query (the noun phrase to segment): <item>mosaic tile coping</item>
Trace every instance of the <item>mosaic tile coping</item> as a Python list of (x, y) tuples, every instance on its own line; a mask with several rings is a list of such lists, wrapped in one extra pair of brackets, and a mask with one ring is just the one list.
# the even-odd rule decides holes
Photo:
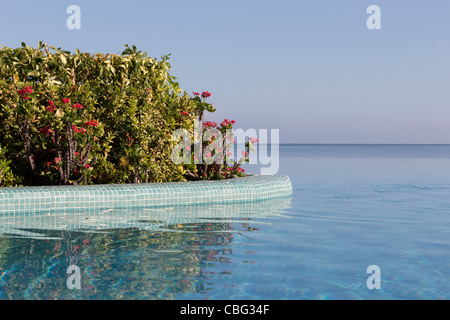
[(89, 185), (85, 186), (52, 186), (32, 187), (0, 188), (0, 214), (5, 215), (19, 213), (46, 212), (66, 212), (71, 211), (84, 212), (113, 209), (154, 208), (172, 206), (185, 206), (203, 204), (227, 204), (286, 197), (292, 194), (292, 186), (289, 177), (278, 175), (271, 176), (267, 175), (250, 175), (245, 177), (215, 181), (176, 182), (170, 183)]

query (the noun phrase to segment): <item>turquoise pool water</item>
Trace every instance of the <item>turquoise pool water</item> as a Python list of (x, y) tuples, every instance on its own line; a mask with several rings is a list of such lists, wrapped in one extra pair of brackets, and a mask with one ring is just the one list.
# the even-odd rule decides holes
[[(58, 220), (43, 216), (34, 223), (23, 224), (24, 217), (3, 216), (0, 223), (4, 230), (0, 237), (0, 299), (307, 299), (450, 299), (450, 145), (281, 145), (280, 150), (280, 173), (290, 176), (293, 186), (293, 197), (247, 204), (194, 206), (189, 208), (171, 207), (145, 210), (100, 212), (87, 216), (81, 214), (63, 215)], [(368, 289), (366, 268), (376, 264), (381, 270), (381, 289)], [(69, 265), (76, 265), (80, 271), (80, 289), (67, 287)], [(248, 165), (246, 170), (258, 172), (258, 165)], [(20, 228), (11, 228), (14, 218)]]

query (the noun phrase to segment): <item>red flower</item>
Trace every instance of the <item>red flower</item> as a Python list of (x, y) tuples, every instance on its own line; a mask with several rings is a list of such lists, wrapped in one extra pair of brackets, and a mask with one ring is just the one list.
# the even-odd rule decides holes
[(83, 125), (90, 126), (94, 126), (94, 127), (98, 126), (99, 122), (98, 124), (98, 121), (94, 120), (90, 120), (84, 123), (86, 124)]
[(42, 127), (44, 128), (39, 129), (39, 132), (48, 135), (46, 136), (51, 136), (54, 131), (51, 129), (49, 125), (47, 126)]
[(207, 91), (203, 91), (201, 96), (203, 97), (201, 98), (207, 98), (211, 96), (211, 93)]
[(84, 166), (86, 169), (90, 167), (91, 166), (87, 164)]
[(45, 107), (48, 112), (53, 112), (57, 109), (56, 108), (54, 105), (50, 105)]
[(234, 120), (229, 121), (228, 119), (224, 119), (224, 120), (221, 124), (222, 127), (226, 127), (231, 126), (236, 123), (235, 122)]
[(193, 92), (193, 93), (195, 96), (199, 96), (201, 94), (197, 92)]
[(27, 94), (31, 94), (33, 91), (33, 87), (31, 86), (26, 86), (24, 89), (18, 90), (17, 91), (22, 98), (27, 100), (31, 98), (27, 96)]
[(78, 128), (77, 126), (73, 125), (72, 128), (75, 132), (83, 134), (86, 133), (86, 129), (84, 128)]
[(133, 144), (134, 139), (131, 137), (130, 137), (128, 133), (126, 135), (128, 139), (128, 140), (131, 142), (127, 145), (130, 146)]
[(47, 168), (48, 167), (52, 164), (51, 163), (49, 160), (46, 164)]
[(48, 103), (50, 105), (46, 107), (47, 111), (52, 112), (54, 112), (56, 109), (56, 107), (53, 101), (49, 100)]
[(17, 91), (20, 95), (26, 95), (26, 94), (34, 92), (33, 91), (33, 90), (32, 86), (26, 86), (25, 88)]
[(217, 127), (217, 123), (214, 121), (205, 121), (207, 122), (203, 122), (203, 126), (208, 129), (209, 128), (213, 128)]
[(64, 98), (62, 100), (63, 103), (70, 103), (70, 99)]
[(77, 103), (72, 106), (77, 109), (82, 109), (83, 107), (81, 104)]

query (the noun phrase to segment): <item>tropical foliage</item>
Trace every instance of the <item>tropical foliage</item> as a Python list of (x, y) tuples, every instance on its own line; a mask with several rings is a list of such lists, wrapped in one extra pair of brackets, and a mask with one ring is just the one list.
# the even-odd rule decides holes
[(0, 186), (32, 185), (159, 182), (206, 178), (233, 177), (242, 171), (239, 164), (230, 170), (225, 166), (209, 166), (202, 163), (178, 165), (171, 160), (171, 151), (177, 142), (172, 139), (172, 133), (178, 129), (186, 129), (193, 137), (195, 120), (200, 120), (202, 124), (204, 111), (214, 112), (214, 108), (204, 100), (211, 94), (192, 97), (181, 90), (175, 77), (170, 75), (169, 56), (164, 56), (159, 60), (149, 57), (134, 46), (126, 48), (121, 54), (83, 53), (78, 50), (73, 53), (40, 42), (36, 49), (26, 45), (15, 49), (4, 47), (0, 48), (0, 144), (6, 148), (0, 155)]

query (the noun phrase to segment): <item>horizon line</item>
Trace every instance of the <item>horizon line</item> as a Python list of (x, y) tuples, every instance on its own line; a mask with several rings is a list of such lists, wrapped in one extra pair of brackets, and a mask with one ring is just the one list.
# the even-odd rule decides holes
[[(433, 145), (438, 146), (436, 145), (446, 146), (450, 146), (450, 143), (324, 143), (304, 142), (282, 142), (278, 143), (274, 143), (273, 144), (286, 145), (428, 145), (432, 146)], [(272, 143), (266, 143), (268, 144), (272, 144)]]

